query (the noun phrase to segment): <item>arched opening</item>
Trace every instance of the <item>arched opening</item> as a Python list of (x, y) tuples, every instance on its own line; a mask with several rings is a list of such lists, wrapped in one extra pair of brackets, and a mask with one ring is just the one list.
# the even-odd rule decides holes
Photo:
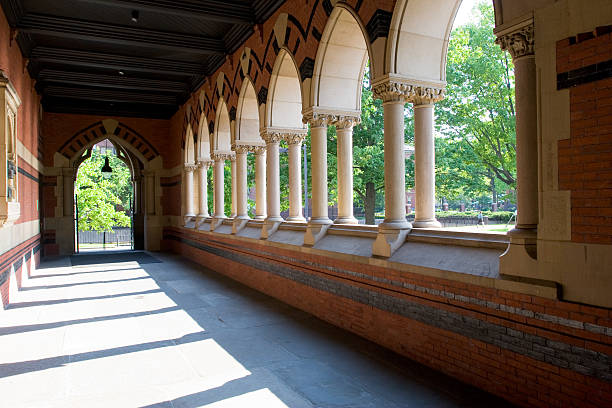
[[(111, 250), (130, 250), (141, 246), (142, 231), (134, 235), (135, 189), (134, 175), (139, 169), (132, 156), (119, 145), (106, 139), (90, 146), (76, 163), (76, 178), (74, 186), (75, 220), (75, 247), (77, 253), (90, 251)], [(139, 234), (139, 238), (134, 237)]]
[(295, 63), (289, 52), (282, 48), (277, 57), (270, 81), (270, 91), (268, 96), (266, 125), (269, 127), (288, 129), (302, 129), (302, 95), (300, 81), (298, 71)]
[(218, 103), (216, 115), (216, 119), (214, 124), (213, 143), (212, 150), (215, 163), (213, 174), (214, 182), (213, 196), (214, 206), (214, 216), (217, 218), (226, 218), (226, 214), (231, 214), (232, 210), (232, 176), (230, 159), (232, 155), (231, 150), (231, 146), (232, 140), (229, 113), (226, 103), (222, 97)]

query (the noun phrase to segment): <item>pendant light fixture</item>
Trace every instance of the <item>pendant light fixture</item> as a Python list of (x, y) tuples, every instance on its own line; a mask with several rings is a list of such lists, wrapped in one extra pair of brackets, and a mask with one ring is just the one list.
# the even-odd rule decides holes
[(109, 163), (108, 152), (108, 138), (106, 141), (106, 153), (105, 162), (102, 168), (101, 169), (102, 174), (105, 179), (109, 179), (112, 174), (112, 169)]

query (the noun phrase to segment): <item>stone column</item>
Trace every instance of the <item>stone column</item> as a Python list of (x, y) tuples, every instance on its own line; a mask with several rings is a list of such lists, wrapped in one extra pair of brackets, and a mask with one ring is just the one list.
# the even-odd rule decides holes
[(337, 139), (337, 178), (338, 200), (338, 217), (333, 221), (337, 224), (357, 224), (358, 222), (353, 213), (353, 146), (352, 142), (353, 128), (354, 124), (359, 123), (360, 119), (355, 117), (341, 116), (334, 122), (336, 127)]
[(235, 169), (235, 177), (232, 184), (235, 186), (236, 219), (249, 219), (247, 204), (247, 155), (249, 150), (249, 146), (243, 145), (235, 145), (232, 149), (236, 152)]
[(311, 188), (312, 200), (312, 215), (309, 221), (306, 233), (304, 236), (304, 246), (312, 246), (318, 241), (325, 236), (327, 230), (332, 223), (328, 216), (328, 197), (327, 174), (327, 130), (328, 124), (335, 119), (332, 115), (319, 114), (314, 111), (310, 111), (304, 114), (303, 122), (310, 124), (311, 138), (311, 174), (312, 184)]
[(279, 144), (282, 137), (281, 133), (270, 132), (266, 132), (263, 137), (266, 143), (266, 162), (267, 208), (268, 214), (266, 218), (266, 222), (282, 222), (283, 220), (280, 214), (280, 182), (279, 159)]
[(230, 159), (231, 181), (231, 212), (230, 217), (235, 219), (237, 212), (237, 183), (236, 160), (236, 156), (231, 156)]
[(434, 102), (443, 99), (444, 89), (427, 88), (424, 92), (417, 94), (410, 99), (414, 106), (415, 142), (415, 191), (416, 199), (414, 228), (440, 228), (441, 224), (435, 219), (435, 156), (434, 133)]
[(538, 209), (538, 185), (537, 98), (536, 69), (534, 50), (534, 28), (532, 20), (528, 20), (507, 29), (496, 30), (497, 42), (503, 50), (509, 51), (513, 59), (515, 79), (517, 180), (517, 221), (515, 229), (508, 234), (511, 235), (535, 237), (539, 218)]
[(328, 197), (327, 174), (327, 128), (330, 117), (325, 116), (321, 116), (314, 114), (305, 120), (310, 124), (311, 136), (311, 172), (312, 184), (311, 188), (312, 200), (312, 216), (310, 220), (310, 224), (331, 224), (332, 222), (328, 216)]
[(253, 148), (255, 153), (256, 193), (256, 209), (255, 220), (264, 220), (267, 216), (267, 204), (266, 202), (267, 198), (266, 187), (266, 149), (262, 146), (257, 146)]
[(213, 170), (214, 188), (214, 218), (219, 219), (227, 218), (224, 212), (224, 168), (225, 160), (229, 158), (229, 156), (225, 154), (213, 154), (214, 166)]
[(64, 168), (62, 172), (63, 178), (63, 217), (73, 216), (74, 212), (74, 192), (75, 170), (72, 168)]
[(208, 204), (208, 198), (207, 194), (208, 186), (208, 181), (207, 176), (209, 167), (211, 162), (208, 160), (201, 160), (198, 162), (199, 182), (199, 211), (198, 218), (203, 219), (209, 217)]
[(289, 147), (289, 216), (286, 221), (295, 222), (304, 222), (306, 221), (303, 215), (302, 196), (302, 184), (301, 161), (301, 149), (302, 143), (307, 133), (299, 132), (301, 133), (288, 133), (285, 137)]
[(511, 26), (502, 26), (495, 29), (496, 41), (502, 49), (510, 52), (514, 63), (515, 87), (517, 183), (517, 220), (515, 228), (508, 232), (510, 239), (510, 245), (504, 254), (500, 258), (500, 274), (530, 277), (537, 276), (538, 272), (537, 257), (537, 228), (539, 220), (538, 193), (539, 189), (538, 184), (538, 144), (537, 85), (534, 46), (534, 28), (533, 17)]
[(386, 78), (373, 84), (374, 96), (383, 100), (384, 114), (384, 166), (385, 188), (385, 221), (379, 225), (379, 232), (376, 240), (373, 245), (372, 251), (374, 256), (388, 257), (404, 243), (406, 235), (411, 230), (411, 225), (406, 219), (405, 174), (404, 129), (404, 106), (407, 96), (412, 90), (411, 86), (401, 81)]
[(194, 172), (196, 168), (196, 164), (185, 164), (184, 168), (185, 174), (185, 211), (184, 222), (186, 223), (191, 220), (191, 218), (195, 216), (194, 209)]

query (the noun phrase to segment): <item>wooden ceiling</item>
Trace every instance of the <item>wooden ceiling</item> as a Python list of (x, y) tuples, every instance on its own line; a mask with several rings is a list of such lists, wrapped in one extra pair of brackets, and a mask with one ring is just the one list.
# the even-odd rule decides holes
[(197, 87), (223, 64), (227, 55), (233, 53), (253, 32), (255, 25), (264, 22), (285, 0), (0, 0), (0, 4), (13, 30), (12, 34), (28, 63), (29, 74), (36, 79), (36, 88), (42, 97), (43, 108), (50, 112), (79, 113), (157, 118), (169, 118)]

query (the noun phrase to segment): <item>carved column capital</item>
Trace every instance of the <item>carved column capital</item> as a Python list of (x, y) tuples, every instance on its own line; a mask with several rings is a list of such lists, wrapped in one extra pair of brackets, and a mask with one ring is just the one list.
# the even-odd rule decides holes
[(232, 153), (228, 152), (220, 152), (216, 153), (213, 153), (211, 156), (214, 161), (218, 161), (233, 160), (233, 158), (236, 156)]
[(304, 140), (306, 136), (306, 133), (299, 132), (301, 133), (288, 133), (284, 134), (284, 140), (290, 145), (297, 144), (301, 144)]
[(186, 163), (184, 166), (184, 170), (187, 172), (191, 172), (195, 171), (197, 167), (195, 163)]
[(232, 144), (232, 150), (236, 152), (236, 154), (247, 154), (250, 150), (251, 152), (251, 146), (247, 145), (237, 144)]
[(260, 146), (256, 145), (258, 146), (251, 146), (252, 151), (256, 156), (259, 155), (265, 154), (266, 151), (266, 147), (264, 146)]
[(270, 130), (266, 130), (261, 132), (261, 137), (265, 142), (267, 145), (270, 144), (278, 144), (283, 138), (283, 133), (279, 131)]
[(497, 37), (495, 41), (501, 48), (501, 49), (509, 52), (514, 60), (522, 57), (534, 55), (534, 27), (533, 18), (522, 23), (506, 29), (498, 30), (495, 33)]
[(197, 161), (198, 168), (204, 168), (206, 171), (212, 163), (212, 160), (204, 159), (202, 159)]
[(335, 118), (335, 119), (333, 123), (336, 127), (336, 129), (351, 129), (352, 127), (361, 123), (361, 119), (362, 118), (353, 116), (340, 115)]
[(310, 126), (314, 128), (319, 127), (325, 127), (334, 121), (336, 116), (331, 114), (324, 113), (320, 113), (313, 111), (311, 111), (304, 114), (303, 119), (303, 124), (310, 124)]
[(434, 82), (410, 79), (398, 76), (393, 76), (389, 75), (381, 79), (374, 81), (372, 88), (374, 97), (381, 99), (386, 103), (391, 102), (399, 103), (402, 102), (409, 102), (417, 105), (434, 103), (443, 99), (445, 91), (445, 82)]

